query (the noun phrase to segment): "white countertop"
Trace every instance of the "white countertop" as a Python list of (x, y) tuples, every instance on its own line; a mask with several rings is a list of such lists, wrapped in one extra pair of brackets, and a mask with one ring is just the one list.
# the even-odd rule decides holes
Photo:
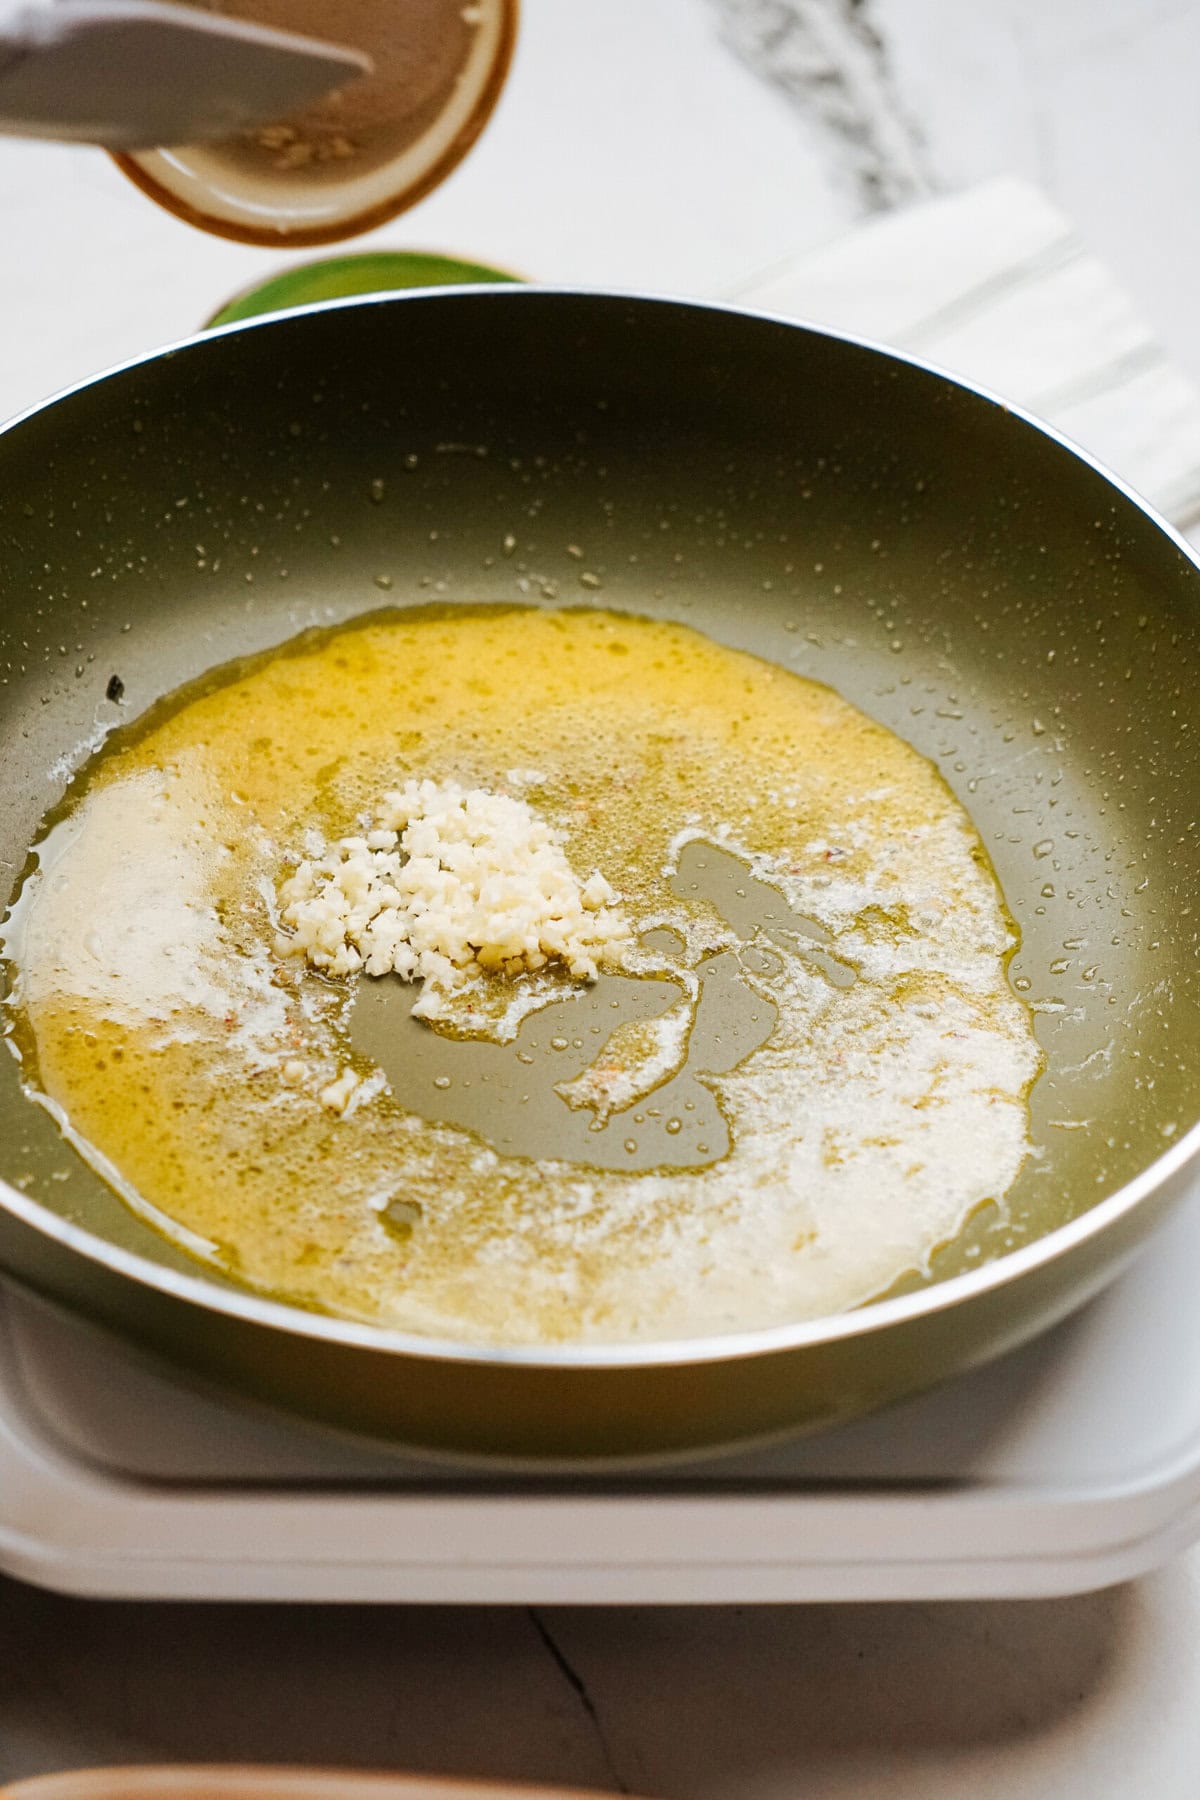
[[(993, 173), (1015, 173), (1040, 183), (1108, 263), (1179, 361), (1200, 376), (1194, 297), (1200, 285), (1200, 213), (1195, 204), (1194, 71), (1200, 58), (1200, 7), (1185, 0), (995, 0), (981, 8), (955, 0), (604, 0), (527, 0), (513, 74), (484, 138), (448, 182), (418, 207), (350, 247), (415, 247), (479, 257), (540, 280), (706, 294), (849, 227), (888, 196), (963, 186)], [(143, 199), (100, 152), (0, 139), (0, 220), (6, 252), (0, 307), (0, 418), (114, 362), (192, 331), (234, 292), (285, 265), (288, 257), (199, 234)], [(746, 52), (782, 71), (774, 84), (752, 71), (720, 37), (735, 29)], [(778, 26), (801, 7), (815, 26), (801, 37)], [(789, 81), (785, 70), (806, 55), (817, 67)]]
[[(1200, 1790), (1200, 1552), (1136, 1585), (1074, 1600), (1022, 1604), (606, 1611), (133, 1606), (70, 1601), (0, 1583), (0, 1779), (87, 1762), (160, 1759), (282, 1759), (550, 1779), (687, 1800), (941, 1800), (1195, 1799)], [(1195, 203), (1200, 0), (990, 0), (645, 0), (528, 0), (513, 80), (482, 143), (439, 193), (358, 245), (437, 249), (493, 261), (546, 280), (713, 294), (786, 253), (822, 242), (881, 204), (1007, 171), (1038, 180), (1109, 264), (1182, 366), (1199, 376), (1200, 209)], [(0, 417), (108, 364), (193, 330), (225, 298), (286, 259), (201, 236), (151, 206), (97, 153), (0, 140), (0, 221), (7, 249), (0, 298)]]
[(131, 1760), (284, 1760), (564, 1782), (679, 1800), (1095, 1800), (1193, 1800), (1200, 1787), (1200, 1598), (1194, 1561), (1147, 1580), (1079, 1599), (1020, 1603), (753, 1608), (551, 1610), (182, 1606), (68, 1602), (9, 1584), (1, 1588), (0, 1647), (5, 1673), (0, 1712), (0, 1774)]

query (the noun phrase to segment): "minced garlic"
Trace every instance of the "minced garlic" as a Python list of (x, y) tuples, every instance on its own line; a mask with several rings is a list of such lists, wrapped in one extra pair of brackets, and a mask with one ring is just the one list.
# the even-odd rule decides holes
[(360, 1086), (361, 1078), (354, 1070), (347, 1068), (340, 1075), (321, 1090), (319, 1098), (323, 1106), (339, 1115), (345, 1113), (353, 1095)]
[(363, 835), (343, 837), (319, 856), (303, 860), (279, 890), (282, 953), (304, 956), (310, 965), (332, 975), (394, 973), (427, 986), (413, 1013), (436, 1010), (436, 999), (484, 972), (513, 976), (559, 963), (575, 981), (593, 981), (608, 951), (630, 940), (630, 928), (610, 884), (597, 872), (581, 883), (565, 856), (562, 838), (520, 798), (426, 779), (384, 795)]

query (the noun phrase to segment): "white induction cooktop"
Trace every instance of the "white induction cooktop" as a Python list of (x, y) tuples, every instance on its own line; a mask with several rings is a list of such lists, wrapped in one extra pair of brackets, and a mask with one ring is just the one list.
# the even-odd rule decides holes
[(627, 1476), (535, 1478), (460, 1468), (352, 1439), (214, 1391), (192, 1391), (161, 1366), (12, 1290), (0, 1290), (0, 1567), (20, 1578), (73, 1593), (113, 1597), (514, 1603), (741, 1602), (1045, 1596), (1093, 1588), (1143, 1573), (1200, 1537), (1200, 1187), (1123, 1276), (1076, 1317), (1007, 1359), (871, 1419), (780, 1447)]

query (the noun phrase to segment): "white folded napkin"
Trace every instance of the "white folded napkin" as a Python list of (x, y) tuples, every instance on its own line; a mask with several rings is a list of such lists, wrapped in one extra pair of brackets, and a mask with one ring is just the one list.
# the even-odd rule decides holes
[(1036, 188), (1014, 178), (997, 178), (972, 189), (891, 212), (824, 247), (758, 271), (726, 289), (721, 297), (860, 335), (910, 353), (988, 388), (1047, 420), (1129, 483), (1182, 530), (1200, 523), (1200, 389), (1172, 363), (1104, 265), (1085, 248), (1068, 222)]

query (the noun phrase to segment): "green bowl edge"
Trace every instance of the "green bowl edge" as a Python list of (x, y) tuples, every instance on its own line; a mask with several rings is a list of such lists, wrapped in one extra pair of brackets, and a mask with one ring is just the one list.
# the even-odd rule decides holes
[(522, 278), (491, 266), (435, 253), (382, 251), (355, 253), (303, 263), (256, 284), (235, 296), (204, 322), (206, 330), (299, 305), (371, 292), (478, 283), (519, 283)]

